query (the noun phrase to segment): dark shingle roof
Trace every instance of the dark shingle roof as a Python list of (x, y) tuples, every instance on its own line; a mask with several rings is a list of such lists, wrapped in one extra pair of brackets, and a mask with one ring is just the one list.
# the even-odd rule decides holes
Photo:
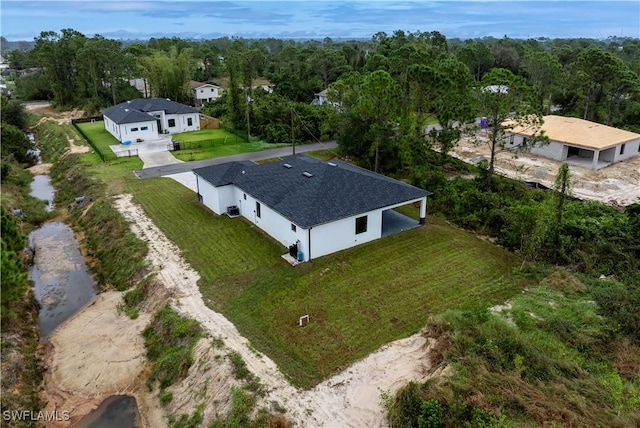
[[(430, 192), (337, 160), (326, 162), (304, 155), (283, 157), (280, 161), (259, 165), (243, 165), (235, 162), (196, 169), (194, 172), (215, 186), (233, 184), (299, 226), (306, 228), (392, 205), (427, 196)], [(304, 175), (306, 171), (311, 177)]]
[(165, 111), (165, 114), (177, 114), (198, 113), (197, 109), (163, 98), (153, 98), (147, 99), (140, 98), (124, 102), (112, 107), (104, 109), (102, 113), (117, 124), (132, 123), (154, 120), (156, 118), (147, 113), (149, 112), (156, 111)]

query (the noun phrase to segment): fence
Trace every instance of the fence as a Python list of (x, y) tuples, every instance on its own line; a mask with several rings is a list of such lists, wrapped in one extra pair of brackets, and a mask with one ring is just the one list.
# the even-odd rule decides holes
[(84, 123), (98, 121), (103, 121), (102, 116), (98, 117), (82, 118), (76, 119), (72, 119), (71, 123), (78, 132), (87, 142), (101, 158), (102, 162), (106, 162), (108, 160), (112, 160), (117, 158), (117, 156), (111, 152), (109, 153), (105, 153), (99, 149), (97, 145), (87, 136), (81, 128), (76, 125), (79, 123)]
[(173, 141), (167, 145), (167, 149), (171, 151), (176, 150), (191, 150), (216, 147), (227, 145), (233, 145), (245, 142), (247, 140), (236, 135), (230, 135), (223, 138), (198, 140), (196, 141), (189, 141), (185, 142), (181, 141)]

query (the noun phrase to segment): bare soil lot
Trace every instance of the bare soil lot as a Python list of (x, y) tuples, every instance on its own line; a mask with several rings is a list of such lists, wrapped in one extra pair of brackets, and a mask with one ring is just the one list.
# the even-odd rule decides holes
[[(617, 206), (625, 206), (640, 202), (640, 156), (632, 159), (614, 164), (599, 170), (593, 170), (577, 165), (570, 164), (572, 179), (573, 195), (581, 199), (594, 200)], [(528, 153), (516, 154), (508, 151), (504, 151), (496, 154), (495, 168), (496, 172), (509, 177), (526, 181), (532, 181), (537, 182), (548, 187), (552, 187), (561, 162), (548, 159)], [(491, 155), (487, 144), (475, 145), (469, 139), (463, 139), (451, 154), (456, 157), (470, 163), (477, 163), (482, 157), (488, 160)]]

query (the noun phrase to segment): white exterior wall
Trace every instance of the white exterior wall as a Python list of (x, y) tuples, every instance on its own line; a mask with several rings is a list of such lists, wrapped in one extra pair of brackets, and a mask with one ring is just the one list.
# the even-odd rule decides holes
[[(568, 150), (569, 146), (576, 147), (593, 152), (598, 151), (594, 149), (583, 148), (579, 146), (574, 146), (570, 144), (561, 143), (556, 141), (552, 141), (547, 145), (537, 145), (531, 149), (531, 153), (559, 161), (563, 161), (567, 160)], [(613, 156), (607, 154), (603, 157), (602, 153), (611, 149), (598, 150), (600, 152), (599, 160), (613, 163), (629, 159), (640, 155), (640, 139), (637, 139), (624, 143), (624, 153), (620, 154), (622, 144), (619, 144), (614, 147)], [(513, 135), (513, 141), (509, 135), (506, 137), (505, 148), (514, 148), (521, 145), (523, 140), (523, 136), (517, 135)]]
[[(183, 132), (200, 130), (199, 113), (190, 113), (188, 114), (171, 114), (163, 115), (163, 126), (164, 130), (171, 134), (179, 133)], [(169, 124), (170, 119), (175, 121), (175, 126), (170, 128)], [(191, 126), (188, 125), (188, 118), (191, 118), (192, 122)]]
[[(135, 142), (139, 138), (143, 140), (150, 140), (158, 138), (158, 134), (155, 121), (154, 120), (144, 122), (123, 124), (119, 125), (120, 141), (128, 141)], [(141, 129), (144, 127), (148, 128), (145, 130)]]
[[(298, 242), (298, 250), (303, 252), (303, 261), (308, 261), (312, 258), (316, 258), (381, 238), (382, 234), (382, 215), (383, 211), (422, 200), (422, 198), (375, 210), (306, 229), (296, 225), (294, 231), (291, 222), (280, 214), (237, 187), (231, 185), (215, 187), (200, 177), (196, 175), (198, 182), (198, 191), (202, 198), (203, 204), (219, 215), (226, 213), (226, 207), (236, 205), (239, 209), (241, 215), (261, 229), (284, 246), (283, 252), (287, 251), (289, 246)], [(367, 231), (356, 235), (356, 219), (367, 215)], [(260, 202), (260, 218), (256, 214), (256, 202)]]
[(213, 86), (205, 86), (194, 89), (196, 102), (197, 105), (200, 106), (209, 101), (217, 99), (221, 96), (221, 88)]
[(105, 116), (103, 116), (104, 124), (105, 129), (112, 135), (117, 139), (120, 141), (120, 130), (119, 128), (112, 120)]
[(214, 212), (219, 215), (226, 213), (226, 208), (231, 205), (235, 205), (232, 202), (234, 198), (235, 186), (231, 185), (216, 187), (211, 184), (197, 175), (196, 176), (198, 192), (202, 199), (202, 203)]
[[(565, 144), (554, 141), (552, 141), (548, 144), (537, 144), (533, 147), (531, 147), (530, 153), (559, 161), (566, 160), (568, 150)], [(510, 134), (506, 136), (505, 148), (509, 149), (516, 148), (522, 145), (524, 137), (516, 134), (512, 135)]]
[(552, 159), (560, 161), (566, 160), (568, 151), (568, 147), (564, 144), (555, 141), (551, 141), (548, 145), (536, 145), (531, 149), (531, 153)]
[[(303, 239), (306, 242), (304, 229), (296, 225), (296, 231), (292, 231), (291, 222), (280, 214), (240, 189), (236, 189), (234, 205), (239, 207), (241, 215), (246, 218), (279, 242), (287, 248), (298, 240), (302, 241), (300, 247), (306, 257), (307, 249), (303, 244)], [(256, 202), (260, 202), (261, 208), (261, 215), (258, 219), (256, 211)], [(246, 193), (246, 199), (243, 198)]]
[[(311, 257), (315, 258), (332, 253), (381, 238), (382, 226), (382, 215), (383, 209), (376, 210), (313, 227), (311, 230)], [(356, 218), (361, 217), (366, 215), (368, 217), (367, 224), (367, 231), (356, 235)], [(304, 255), (305, 261), (309, 260), (308, 250)]]
[(614, 158), (614, 162), (622, 161), (640, 155), (640, 139), (637, 139), (624, 143), (624, 153), (620, 154), (622, 143), (616, 147)]

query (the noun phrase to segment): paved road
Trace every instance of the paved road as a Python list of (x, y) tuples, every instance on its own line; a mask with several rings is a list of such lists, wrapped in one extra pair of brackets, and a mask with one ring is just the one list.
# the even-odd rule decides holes
[[(287, 156), (292, 154), (292, 147), (285, 147), (275, 149), (265, 150), (257, 152), (245, 153), (234, 155), (203, 160), (146, 168), (134, 172), (140, 178), (146, 178), (163, 176), (181, 173), (190, 171), (194, 169), (234, 161), (249, 160), (253, 161)], [(337, 147), (335, 140), (330, 142), (299, 145), (296, 146), (296, 154), (325, 149), (333, 149)]]

